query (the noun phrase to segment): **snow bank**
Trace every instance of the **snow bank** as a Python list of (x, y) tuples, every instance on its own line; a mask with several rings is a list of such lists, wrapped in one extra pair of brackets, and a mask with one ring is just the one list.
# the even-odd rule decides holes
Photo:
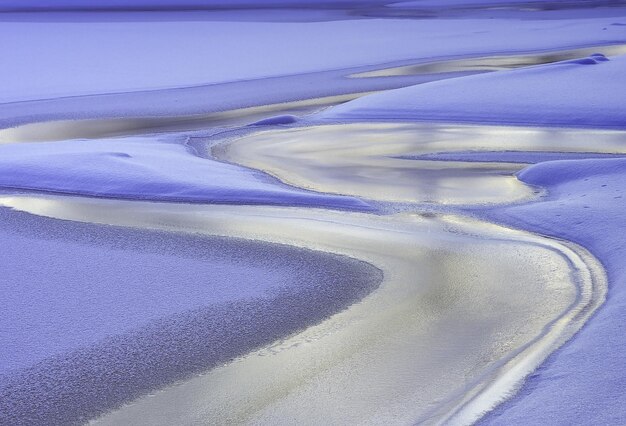
[(544, 365), (531, 376), (518, 395), (498, 408), (483, 420), (482, 424), (580, 424), (582, 418), (586, 424), (621, 424), (626, 416), (626, 392), (624, 392), (626, 356), (626, 335), (623, 330), (626, 319), (626, 264), (624, 260), (624, 234), (622, 230), (626, 228), (626, 159), (590, 159), (541, 163), (530, 167), (519, 174), (519, 178), (527, 183), (548, 188), (549, 196), (539, 202), (482, 212), (489, 218), (544, 234), (573, 241), (584, 246), (600, 259), (606, 268), (610, 284), (607, 302), (577, 336), (552, 355)]
[(136, 199), (218, 203), (229, 203), (319, 206), (362, 210), (368, 208), (367, 204), (354, 198), (321, 194), (288, 187), (260, 172), (195, 156), (183, 145), (144, 138), (123, 138), (94, 141), (76, 140), (71, 141), (13, 144), (0, 145), (0, 187), (93, 196)]
[(489, 74), (484, 74), (428, 83), (367, 96), (330, 109), (318, 116), (323, 120), (405, 120), (467, 122), (486, 122), (512, 124), (552, 125), (626, 128), (623, 103), (626, 98), (626, 86), (622, 77), (626, 74), (626, 55), (614, 57), (609, 60), (601, 55), (593, 55), (588, 58)]
[(593, 177), (604, 177), (609, 178), (614, 175), (626, 172), (626, 163), (625, 159), (606, 159), (603, 161), (579, 161), (572, 163), (566, 160), (545, 162), (533, 167), (523, 170), (518, 174), (518, 178), (523, 181), (530, 184), (539, 186), (552, 187), (559, 185)]
[(284, 115), (273, 116), (265, 119), (263, 119), (250, 124), (252, 126), (263, 126), (282, 125), (286, 125), (295, 123), (299, 119), (295, 116), (290, 114), (286, 114)]

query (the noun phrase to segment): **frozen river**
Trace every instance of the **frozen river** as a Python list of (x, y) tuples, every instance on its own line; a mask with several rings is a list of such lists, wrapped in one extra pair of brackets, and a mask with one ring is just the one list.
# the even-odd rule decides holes
[(191, 0), (187, 9), (164, 0), (39, 2), (10, 0), (0, 6), (0, 212), (0, 425), (140, 424), (623, 424), (626, 418), (625, 375), (626, 268), (624, 258), (626, 139), (622, 100), (626, 97), (626, 9), (618, 2), (480, 2), (461, 0), (388, 2), (376, 0), (260, 2), (253, 10), (237, 1)]

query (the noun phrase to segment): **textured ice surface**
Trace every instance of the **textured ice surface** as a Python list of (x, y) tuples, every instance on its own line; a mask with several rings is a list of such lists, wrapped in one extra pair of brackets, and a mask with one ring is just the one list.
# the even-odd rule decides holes
[[(575, 295), (590, 283), (583, 277), (589, 266), (570, 257), (562, 247), (539, 238), (482, 223), (466, 223), (462, 218), (407, 214), (386, 216), (317, 210), (254, 206), (215, 206), (166, 204), (57, 197), (9, 197), (1, 202), (34, 213), (78, 220), (141, 226), (169, 227), (174, 226), (188, 230), (295, 244), (359, 258), (378, 266), (385, 273), (382, 285), (359, 303), (309, 329), (202, 376), (138, 400), (103, 419), (114, 424), (195, 424), (199, 422), (236, 423), (251, 419), (274, 424), (286, 418), (318, 423), (359, 423), (373, 418), (382, 423), (393, 421), (412, 422), (421, 416), (443, 416), (473, 387), (483, 388), (503, 357), (513, 356), (530, 341), (538, 344), (532, 350), (541, 353), (546, 325), (587, 303)], [(571, 274), (570, 262), (575, 262), (577, 270)]]
[(212, 367), (312, 324), (357, 301), (374, 289), (381, 280), (380, 271), (370, 265), (349, 258), (285, 246), (242, 240), (78, 223), (44, 218), (0, 208), (0, 233), (2, 274), (0, 283), (0, 424), (48, 425), (77, 423), (136, 397)]

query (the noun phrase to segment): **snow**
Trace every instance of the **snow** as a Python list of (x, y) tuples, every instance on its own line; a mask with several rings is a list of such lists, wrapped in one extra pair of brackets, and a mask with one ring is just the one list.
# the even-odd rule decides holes
[(616, 18), (575, 19), (562, 21), (482, 19), (450, 20), (365, 19), (325, 22), (221, 22), (208, 20), (179, 22), (164, 20), (152, 20), (139, 14), (133, 21), (80, 21), (80, 15), (72, 17), (69, 22), (49, 20), (33, 21), (20, 16), (11, 21), (8, 13), (0, 26), (0, 51), (4, 52), (0, 72), (0, 103), (104, 93), (114, 93), (194, 86), (325, 71), (413, 59), (564, 48), (586, 45), (617, 43), (623, 39), (626, 31), (623, 27), (610, 25)]
[(618, 128), (625, 128), (623, 101), (626, 97), (626, 86), (623, 82), (623, 77), (626, 73), (626, 54), (608, 59), (603, 56), (597, 55), (581, 59), (500, 72), (444, 80), (366, 96), (328, 110), (319, 117), (324, 120), (403, 120), (495, 123)]
[(573, 241), (587, 248), (601, 260), (607, 271), (610, 284), (606, 303), (583, 329), (560, 350), (554, 353), (543, 366), (532, 375), (516, 397), (496, 409), (483, 420), (482, 424), (581, 424), (619, 424), (626, 418), (626, 372), (623, 367), (626, 363), (626, 334), (623, 329), (626, 318), (626, 264), (624, 260), (625, 243), (623, 230), (626, 226), (626, 159), (589, 159), (546, 162), (529, 167), (519, 174), (519, 178), (526, 183), (547, 188), (549, 195), (539, 202), (484, 211), (480, 214), (497, 221), (543, 234)]
[(289, 187), (260, 172), (195, 156), (183, 143), (138, 137), (130, 138), (8, 144), (0, 145), (0, 187), (102, 197), (213, 203), (233, 203), (319, 206), (363, 210), (370, 209), (366, 203), (355, 198), (320, 194)]

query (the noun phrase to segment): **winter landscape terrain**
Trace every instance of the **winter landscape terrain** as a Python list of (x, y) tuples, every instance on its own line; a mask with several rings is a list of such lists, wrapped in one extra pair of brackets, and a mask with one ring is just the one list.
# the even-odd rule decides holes
[(626, 125), (626, 2), (618, 0), (414, 0), (273, 0), (0, 0), (0, 425), (345, 424), (626, 425)]

